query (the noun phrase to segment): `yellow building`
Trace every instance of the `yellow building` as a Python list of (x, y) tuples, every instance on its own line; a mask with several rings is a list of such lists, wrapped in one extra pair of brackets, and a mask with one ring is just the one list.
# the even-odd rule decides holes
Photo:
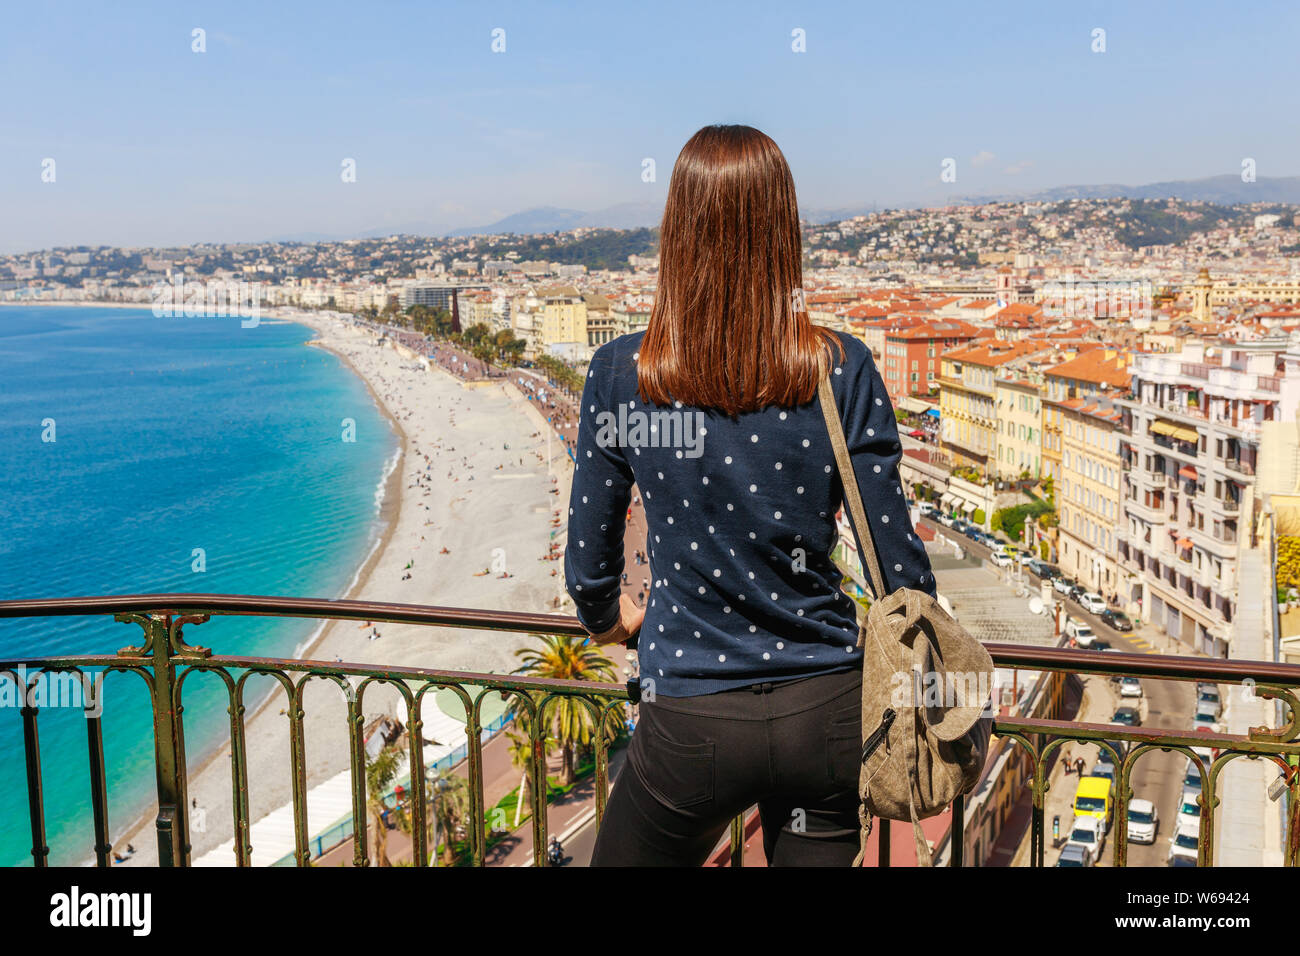
[(1109, 598), (1119, 592), (1116, 533), (1120, 522), (1121, 463), (1119, 452), (1120, 414), (1106, 399), (1090, 398), (1069, 399), (1061, 403), (1064, 441), (1061, 477), (1055, 487), (1059, 521), (1058, 542), (1060, 569), (1088, 589)]
[(1042, 474), (1042, 409), (1040, 386), (1027, 377), (995, 378), (995, 397), (997, 416), (995, 432), (995, 459), (991, 469), (994, 477), (1014, 479), (1027, 472), (1030, 477), (1037, 478)]
[(1107, 598), (1127, 592), (1117, 560), (1117, 533), (1121, 525), (1122, 467), (1120, 444), (1122, 431), (1121, 412), (1112, 400), (1127, 392), (1129, 379), (1124, 357), (1113, 350), (1097, 348), (1044, 372), (1047, 394), (1044, 405), (1049, 405), (1060, 423), (1061, 454), (1059, 471), (1054, 484), (1058, 516), (1057, 559), (1062, 572)]
[(997, 384), (1000, 369), (1009, 377), (1013, 364), (1045, 351), (1041, 344), (1025, 341), (1016, 342), (982, 339), (943, 354), (940, 378), (941, 445), (955, 464), (971, 466), (986, 472), (996, 469), (999, 423)]
[(1043, 401), (1041, 405), (1042, 411), (1042, 453), (1043, 465), (1042, 474), (1044, 478), (1049, 478), (1056, 482), (1060, 480), (1063, 448), (1063, 423), (1062, 414), (1055, 402)]
[(541, 345), (548, 349), (558, 345), (568, 345), (583, 349), (588, 346), (587, 304), (583, 296), (574, 287), (552, 287), (538, 292), (542, 305)]

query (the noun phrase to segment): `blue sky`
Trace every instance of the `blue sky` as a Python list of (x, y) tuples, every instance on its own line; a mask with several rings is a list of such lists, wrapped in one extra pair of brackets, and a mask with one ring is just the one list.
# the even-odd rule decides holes
[[(0, 43), (0, 144), (0, 251), (74, 244), (146, 245), (473, 226), (539, 205), (594, 210), (621, 203), (661, 202), (674, 158), (689, 134), (709, 122), (745, 122), (769, 131), (790, 158), (804, 209), (912, 202), (1076, 184), (1153, 182), (1239, 172), (1243, 157), (1255, 158), (1260, 177), (1300, 174), (1300, 137), (1294, 67), (1300, 5), (1292, 3), (707, 3), (356, 3), (10, 5)], [(939, 166), (945, 157), (957, 159), (958, 183), (942, 185)], [(191, 30), (206, 30), (207, 52), (191, 52)], [(356, 159), (357, 182), (339, 179), (343, 159)], [(641, 182), (645, 157), (657, 161), (657, 182)], [(793, 29), (806, 30), (806, 53), (791, 52)], [(1106, 53), (1092, 53), (1092, 30), (1106, 30)], [(505, 29), (506, 52), (493, 54), (491, 30)], [(55, 159), (55, 183), (40, 182), (45, 158)]]

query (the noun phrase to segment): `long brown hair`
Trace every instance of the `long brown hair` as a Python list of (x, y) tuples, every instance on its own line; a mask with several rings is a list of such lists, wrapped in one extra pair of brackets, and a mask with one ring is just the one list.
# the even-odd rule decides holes
[(828, 345), (842, 352), (842, 345), (830, 330), (812, 325), (803, 302), (800, 227), (793, 179), (783, 154), (772, 139), (754, 127), (714, 125), (698, 130), (683, 147), (672, 172), (661, 228), (659, 280), (655, 300), (638, 359), (638, 390), (643, 401), (666, 405), (673, 401), (735, 414), (771, 406), (792, 407), (812, 401)]

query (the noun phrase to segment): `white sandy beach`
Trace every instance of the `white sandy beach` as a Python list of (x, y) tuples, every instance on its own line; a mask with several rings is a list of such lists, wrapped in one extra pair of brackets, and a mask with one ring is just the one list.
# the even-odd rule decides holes
[[(414, 354), (393, 345), (376, 346), (374, 334), (319, 315), (294, 313), (288, 317), (317, 330), (316, 346), (328, 348), (350, 364), (401, 431), (403, 448), (382, 503), (387, 525), (378, 545), (346, 597), (365, 600), (542, 612), (555, 611), (552, 601), (562, 590), (562, 562), (540, 560), (549, 550), (552, 516), (567, 509), (571, 464), (553, 441), (555, 484), (548, 477), (544, 418), (509, 384), (467, 386), (436, 367), (423, 370)], [(320, 660), (506, 672), (517, 666), (514, 651), (528, 642), (527, 636), (497, 632), (378, 624), (379, 639), (371, 640), (371, 629), (355, 621), (326, 626), (299, 656)], [(246, 721), (251, 822), (291, 802), (289, 727), (282, 692)], [(200, 810), (191, 824), (194, 859), (233, 837), (229, 747), (203, 759), (190, 748), (189, 795)], [(346, 708), (338, 689), (319, 679), (310, 685), (304, 701), (308, 787), (348, 769)], [(153, 808), (123, 831), (124, 820), (113, 820), (112, 843), (119, 849), (132, 842), (137, 851), (129, 866), (156, 864)], [(406, 721), (405, 707), (395, 690), (373, 685), (364, 698), (365, 715), (393, 714)], [(503, 557), (510, 577), (481, 573)], [(335, 821), (309, 818), (309, 830), (314, 833)], [(435, 707), (431, 692), (423, 706)], [(191, 639), (203, 644), (201, 629)]]

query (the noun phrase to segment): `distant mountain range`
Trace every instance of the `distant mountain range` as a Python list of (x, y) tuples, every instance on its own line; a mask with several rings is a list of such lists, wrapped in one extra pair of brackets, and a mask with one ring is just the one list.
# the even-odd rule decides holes
[(485, 226), (460, 228), (447, 233), (448, 237), (510, 233), (524, 235), (565, 231), (582, 227), (625, 229), (658, 226), (663, 212), (663, 203), (623, 203), (592, 212), (552, 207), (540, 207), (519, 212)]
[[(1171, 181), (1137, 186), (1116, 184), (1065, 186), (1031, 192), (956, 197), (941, 203), (933, 200), (889, 205), (885, 208), (931, 208), (942, 205), (978, 205), (997, 202), (1055, 202), (1073, 199), (1175, 199), (1207, 202), (1222, 205), (1257, 202), (1300, 205), (1300, 176), (1259, 178), (1255, 183), (1243, 183), (1238, 175), (1228, 174), (1194, 180)], [(806, 220), (815, 223), (828, 223), (871, 213), (875, 207), (863, 206), (828, 209), (807, 209), (802, 214)]]
[[(1117, 184), (1063, 186), (1034, 192), (956, 197), (942, 204), (933, 200), (889, 205), (885, 208), (924, 208), (942, 205), (977, 205), (993, 202), (1050, 202), (1074, 199), (1179, 199), (1228, 205), (1240, 203), (1263, 202), (1300, 205), (1300, 176), (1259, 178), (1255, 183), (1243, 183), (1238, 175), (1228, 174), (1193, 180), (1173, 181), (1134, 186)], [(448, 230), (431, 228), (426, 224), (413, 223), (369, 229), (358, 237), (306, 234), (277, 237), (277, 241), (317, 242), (355, 238), (380, 238), (396, 234), (459, 237), (510, 233), (528, 235), (562, 232), (581, 227), (628, 229), (659, 226), (663, 210), (663, 202), (620, 203), (594, 211), (547, 206), (523, 210), (489, 224)], [(804, 219), (813, 223), (828, 223), (870, 213), (879, 206), (866, 204), (831, 208), (808, 208), (801, 211)]]
[[(1252, 183), (1243, 183), (1238, 175), (1229, 174), (1194, 180), (1172, 181), (1135, 186), (1118, 184), (1064, 186), (1035, 192), (957, 197), (947, 204), (978, 205), (993, 202), (1050, 202), (1074, 199), (1160, 199), (1171, 198), (1228, 205), (1253, 202), (1268, 202), (1300, 205), (1300, 177), (1263, 177)], [(623, 229), (657, 226), (662, 215), (662, 203), (626, 203), (591, 212), (551, 207), (543, 207), (522, 211), (485, 226), (461, 228), (446, 234), (453, 237), (505, 233), (532, 234), (562, 231), (584, 226)], [(802, 211), (803, 218), (814, 223), (833, 222), (873, 212), (873, 205), (830, 208), (810, 208)], [(901, 204), (898, 208), (921, 208), (938, 205), (932, 201)]]
[(1164, 199), (1173, 198), (1189, 201), (1200, 201), (1226, 205), (1257, 202), (1300, 204), (1300, 176), (1260, 178), (1254, 183), (1244, 183), (1238, 175), (1226, 174), (1201, 179), (1165, 182), (1136, 186), (1114, 184), (1058, 187), (1034, 193), (994, 197), (988, 196), (959, 200), (964, 204), (1003, 201), (1059, 201), (1073, 199)]

